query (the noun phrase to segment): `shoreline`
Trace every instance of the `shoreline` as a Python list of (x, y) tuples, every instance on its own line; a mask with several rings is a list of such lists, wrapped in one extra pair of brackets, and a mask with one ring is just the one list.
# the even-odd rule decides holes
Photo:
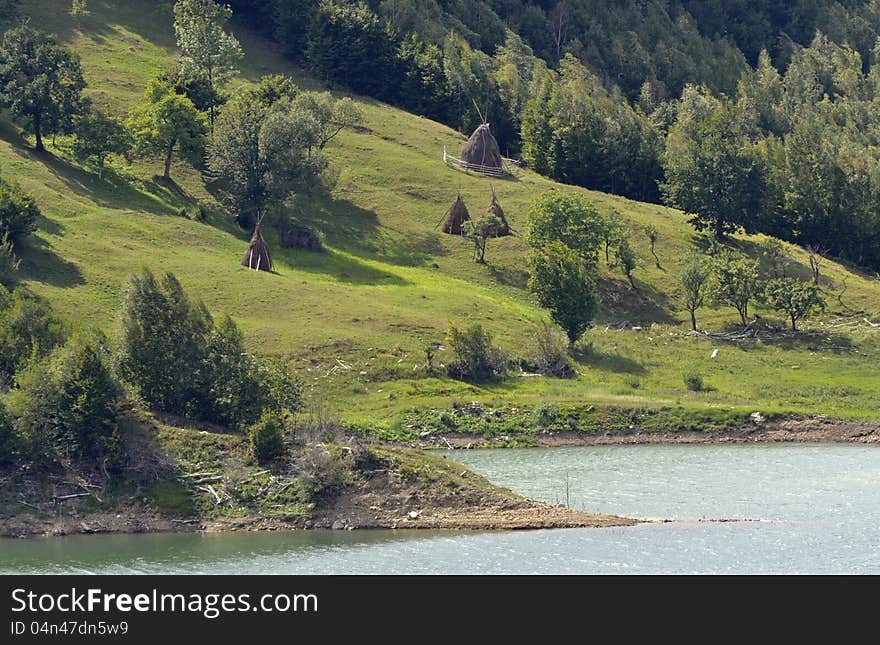
[(807, 418), (774, 420), (735, 428), (708, 430), (650, 430), (635, 428), (623, 430), (596, 432), (560, 431), (522, 435), (508, 435), (489, 438), (481, 435), (462, 433), (447, 433), (411, 443), (411, 446), (424, 449), (465, 449), (488, 448), (635, 445), (702, 445), (768, 443), (799, 443), (880, 445), (880, 424), (876, 423)]
[(562, 528), (600, 528), (633, 526), (647, 521), (575, 510), (561, 505), (551, 505), (527, 499), (501, 500), (472, 509), (449, 505), (418, 505), (417, 511), (394, 508), (379, 511), (366, 504), (369, 500), (358, 501), (358, 494), (346, 497), (333, 507), (311, 515), (283, 517), (259, 516), (224, 517), (209, 519), (181, 519), (165, 517), (148, 508), (137, 507), (79, 514), (72, 517), (41, 518), (26, 514), (0, 520), (0, 540), (62, 537), (75, 535), (200, 533), (327, 530), (338, 531), (360, 531), (410, 529), (417, 530), (489, 531), (532, 530)]
[[(144, 504), (124, 504), (98, 511), (74, 505), (56, 508), (53, 513), (34, 513), (25, 503), (21, 511), (0, 519), (0, 538), (58, 537), (67, 535), (165, 533), (212, 533), (228, 531), (345, 530), (415, 529), (472, 531), (623, 527), (652, 521), (576, 510), (527, 499), (490, 485), (475, 496), (422, 488), (418, 481), (405, 484), (387, 473), (369, 479), (339, 494), (328, 507), (305, 515), (272, 516), (253, 514), (212, 517), (172, 517)], [(440, 449), (478, 449), (514, 447), (544, 447), (634, 445), (709, 445), (763, 443), (799, 443), (880, 445), (880, 424), (804, 418), (775, 420), (744, 427), (706, 431), (652, 431), (638, 428), (592, 433), (568, 431), (494, 437), (456, 433), (437, 435), (408, 445), (431, 452)], [(486, 479), (456, 465), (455, 476), (477, 483)]]

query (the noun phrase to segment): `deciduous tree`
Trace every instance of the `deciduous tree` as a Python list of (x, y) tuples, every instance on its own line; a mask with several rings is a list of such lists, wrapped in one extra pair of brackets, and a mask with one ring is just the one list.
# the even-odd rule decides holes
[(709, 291), (710, 279), (712, 273), (711, 266), (705, 257), (691, 254), (686, 260), (679, 276), (680, 286), (679, 298), (689, 313), (691, 318), (692, 330), (697, 331), (696, 311), (703, 306)]
[(24, 120), (26, 129), (35, 135), (35, 147), (39, 152), (44, 150), (43, 135), (69, 131), (73, 118), (82, 108), (82, 91), (86, 84), (84, 80), (78, 56), (66, 48), (58, 45), (54, 37), (25, 26), (12, 28), (4, 34), (0, 48), (0, 101), (17, 117)]
[(594, 279), (581, 255), (559, 240), (552, 240), (543, 246), (534, 250), (530, 256), (530, 270), (529, 287), (536, 295), (541, 306), (549, 310), (552, 319), (567, 335), (570, 347), (574, 347), (575, 343), (589, 327), (597, 309), (598, 303)]
[(824, 308), (825, 302), (821, 297), (815, 284), (803, 282), (794, 278), (778, 278), (770, 281), (764, 286), (763, 298), (773, 309), (785, 313), (790, 321), (792, 331), (797, 331), (797, 322), (807, 317), (815, 311)]
[[(237, 71), (237, 65), (243, 54), (238, 40), (225, 29), (233, 10), (227, 5), (208, 0), (177, 0), (174, 6), (174, 29), (177, 43), (183, 54), (181, 62), (184, 72), (188, 77), (205, 79), (214, 96), (218, 98), (220, 89)], [(212, 102), (208, 107), (210, 123), (213, 130), (216, 104)]]
[(126, 122), (135, 143), (135, 153), (141, 156), (162, 158), (164, 163), (163, 177), (168, 179), (175, 153), (192, 163), (197, 163), (203, 154), (207, 131), (203, 116), (198, 112), (190, 99), (174, 91), (169, 83), (157, 80), (151, 80), (144, 95), (144, 103), (133, 110)]
[(73, 143), (72, 150), (76, 158), (84, 162), (94, 164), (98, 170), (98, 176), (102, 179), (106, 158), (111, 155), (125, 155), (131, 150), (133, 143), (131, 134), (126, 128), (123, 122), (100, 111), (92, 109), (87, 112), (78, 119), (75, 128), (75, 137)]
[(726, 249), (716, 256), (713, 269), (715, 278), (714, 295), (716, 302), (735, 308), (740, 315), (743, 328), (747, 325), (748, 308), (750, 304), (761, 292), (759, 269), (759, 264), (757, 260), (752, 260), (740, 254)]

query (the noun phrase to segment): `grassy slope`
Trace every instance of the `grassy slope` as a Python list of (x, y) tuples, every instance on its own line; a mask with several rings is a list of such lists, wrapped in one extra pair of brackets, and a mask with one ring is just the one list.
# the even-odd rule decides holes
[[(452, 399), (479, 399), (491, 405), (533, 404), (548, 400), (650, 406), (679, 403), (685, 406), (799, 411), (880, 420), (877, 331), (827, 334), (818, 320), (813, 334), (785, 344), (726, 345), (685, 336), (684, 315), (671, 299), (680, 262), (693, 240), (684, 216), (678, 211), (559, 185), (525, 171), (512, 181), (496, 181), (499, 198), (514, 228), (523, 231), (527, 204), (540, 192), (552, 188), (579, 191), (603, 207), (615, 207), (631, 230), (642, 263), (636, 273), (640, 293), (631, 292), (620, 277), (609, 273), (603, 283), (606, 304), (598, 322), (627, 320), (653, 327), (644, 332), (594, 330), (588, 336), (594, 351), (581, 355), (579, 380), (566, 381), (538, 378), (514, 379), (493, 387), (477, 387), (424, 376), (422, 346), (443, 339), (447, 322), (486, 324), (506, 347), (522, 354), (542, 314), (525, 289), (524, 243), (517, 236), (490, 242), (487, 267), (474, 264), (465, 241), (440, 234), (434, 229), (459, 189), (474, 213), (489, 205), (490, 182), (445, 168), (439, 160), (444, 144), (455, 152), (464, 138), (444, 126), (368, 100), (359, 100), (366, 117), (362, 130), (344, 133), (328, 150), (339, 175), (331, 196), (310, 201), (299, 212), (326, 233), (330, 253), (284, 252), (270, 236), (278, 273), (249, 272), (237, 266), (248, 236), (233, 227), (196, 171), (176, 164), (171, 186), (154, 177), (160, 162), (117, 165), (104, 181), (67, 160), (63, 149), (52, 149), (49, 157), (37, 158), (8, 122), (0, 130), (1, 169), (35, 194), (47, 218), (23, 257), (26, 282), (78, 324), (112, 330), (125, 278), (141, 266), (172, 271), (217, 314), (229, 313), (241, 324), (253, 349), (289, 356), (303, 370), (316, 396), (345, 419), (385, 423), (415, 405), (447, 407)], [(174, 62), (170, 3), (157, 4), (123, 0), (91, 0), (91, 15), (77, 20), (60, 11), (53, 0), (24, 0), (22, 12), (80, 52), (93, 99), (119, 115), (137, 100), (147, 80)], [(880, 283), (831, 264), (825, 271), (826, 294), (832, 312), (865, 311), (874, 316), (880, 308)], [(247, 33), (239, 33), (247, 55), (240, 83), (251, 83), (267, 72), (288, 72), (307, 88), (318, 85), (279, 57), (267, 43)], [(648, 221), (661, 231), (657, 251), (664, 268), (655, 268), (639, 226)], [(713, 391), (694, 395), (684, 392), (682, 372), (693, 369), (701, 372)], [(731, 309), (703, 312), (705, 327), (719, 329), (737, 317)], [(177, 216), (179, 209), (201, 204), (211, 213), (206, 225)], [(804, 252), (786, 247), (806, 275)], [(736, 242), (749, 251), (758, 239), (744, 237)], [(846, 277), (845, 307), (836, 301)]]

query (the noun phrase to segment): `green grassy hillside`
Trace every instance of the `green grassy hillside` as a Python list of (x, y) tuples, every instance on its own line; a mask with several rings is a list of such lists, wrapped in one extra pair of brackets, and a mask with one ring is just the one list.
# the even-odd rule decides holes
[[(497, 385), (478, 387), (425, 375), (423, 348), (430, 341), (442, 341), (449, 320), (461, 325), (480, 322), (496, 333), (499, 343), (516, 354), (526, 354), (535, 328), (545, 316), (525, 289), (525, 244), (519, 236), (490, 241), (486, 267), (473, 263), (468, 242), (438, 233), (437, 224), (459, 190), (474, 213), (484, 210), (491, 200), (490, 181), (445, 168), (440, 159), (444, 145), (457, 152), (464, 139), (459, 132), (369, 100), (358, 100), (366, 117), (361, 129), (341, 134), (328, 150), (338, 178), (329, 195), (297, 201), (298, 214), (326, 233), (328, 253), (283, 251), (271, 231), (268, 236), (277, 266), (274, 274), (248, 271), (239, 266), (248, 235), (233, 225), (198, 172), (182, 164), (172, 167), (173, 184), (158, 179), (159, 163), (115, 164), (103, 180), (72, 162), (62, 140), (38, 157), (7, 120), (0, 129), (0, 168), (35, 195), (45, 216), (36, 235), (22, 252), (24, 281), (77, 325), (113, 331), (124, 282), (135, 270), (171, 271), (217, 315), (228, 313), (241, 325), (253, 350), (290, 357), (310, 386), (313, 399), (344, 420), (396, 428), (411, 408), (448, 408), (453, 400), (479, 400), (490, 406), (528, 406), (547, 401), (640, 408), (680, 405), (687, 409), (794, 412), (880, 420), (879, 332), (861, 321), (880, 312), (880, 282), (829, 262), (822, 285), (830, 310), (795, 338), (771, 337), (743, 343), (688, 335), (685, 316), (673, 297), (680, 262), (694, 242), (693, 232), (681, 212), (556, 184), (527, 171), (494, 185), (513, 228), (523, 232), (527, 204), (545, 189), (580, 191), (602, 207), (615, 207), (630, 228), (641, 262), (636, 272), (637, 293), (619, 275), (607, 271), (602, 280), (603, 309), (578, 356), (580, 376), (575, 380), (515, 377)], [(22, 10), (35, 26), (52, 32), (80, 53), (91, 98), (113, 113), (123, 114), (139, 97), (148, 79), (172, 65), (175, 59), (170, 4), (122, 0), (91, 0), (88, 17), (71, 18), (52, 0), (24, 0)], [(310, 89), (318, 85), (279, 56), (267, 42), (238, 29), (247, 56), (239, 83), (253, 83), (263, 74), (285, 72)], [(701, 321), (707, 329), (720, 331), (737, 319), (733, 309), (705, 310)], [(663, 268), (656, 269), (640, 226), (650, 222), (661, 232), (657, 249)], [(695, 370), (701, 372), (711, 391), (687, 393), (681, 374)], [(178, 215), (181, 209), (201, 205), (210, 215), (204, 224)], [(625, 321), (645, 328), (641, 331), (606, 330), (604, 324)], [(807, 275), (805, 252), (786, 245), (786, 251)], [(741, 237), (734, 243), (751, 253), (759, 239)]]

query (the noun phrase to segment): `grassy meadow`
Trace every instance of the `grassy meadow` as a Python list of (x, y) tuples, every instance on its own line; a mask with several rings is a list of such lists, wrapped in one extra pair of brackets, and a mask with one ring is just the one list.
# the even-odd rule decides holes
[[(459, 191), (474, 215), (491, 202), (490, 180), (444, 167), (441, 158), (444, 145), (456, 154), (465, 138), (447, 127), (379, 103), (354, 97), (364, 112), (363, 126), (343, 133), (328, 147), (334, 176), (330, 186), (296, 198), (289, 207), (326, 235), (326, 253), (283, 250), (273, 230), (266, 235), (277, 267), (272, 275), (239, 267), (249, 234), (234, 225), (199, 170), (175, 162), (171, 182), (162, 181), (160, 161), (113, 162), (103, 178), (73, 161), (62, 138), (38, 156), (5, 115), (0, 128), (0, 171), (35, 195), (45, 217), (21, 255), (23, 282), (50, 301), (76, 327), (114, 331), (123, 288), (129, 276), (143, 267), (175, 273), (191, 295), (201, 298), (215, 315), (230, 314), (243, 329), (251, 350), (290, 358), (307, 384), (311, 405), (348, 423), (401, 435), (419, 427), (419, 410), (449, 410), (455, 402), (479, 401), (489, 408), (532, 408), (542, 404), (619, 409), (679, 409), (696, 420), (761, 413), (792, 413), (880, 421), (880, 331), (862, 320), (880, 321), (880, 280), (829, 261), (820, 284), (829, 309), (807, 323), (799, 336), (763, 334), (756, 340), (738, 341), (691, 335), (686, 311), (675, 300), (678, 271), (696, 238), (684, 214), (675, 210), (561, 185), (524, 170), (508, 180), (492, 180), (512, 228), (524, 234), (527, 205), (544, 190), (581, 192), (603, 209), (614, 208), (629, 229), (640, 260), (634, 292), (621, 274), (602, 265), (602, 311), (576, 351), (578, 377), (564, 380), (516, 374), (494, 385), (471, 385), (426, 373), (424, 350), (430, 342), (443, 342), (448, 324), (484, 324), (510, 354), (527, 356), (537, 327), (547, 318), (526, 289), (526, 246), (520, 235), (489, 241), (485, 266), (472, 262), (469, 242), (439, 233), (438, 224)], [(175, 63), (171, 4), (129, 0), (89, 0), (89, 16), (71, 18), (54, 0), (23, 0), (22, 13), (80, 53), (91, 99), (119, 116), (137, 102), (148, 80)], [(286, 73), (308, 90), (321, 86), (277, 54), (269, 43), (240, 29), (236, 31), (247, 55), (235, 85), (253, 83), (266, 73)], [(736, 328), (735, 310), (707, 308), (697, 314), (703, 329), (717, 332)], [(662, 268), (656, 267), (641, 226), (650, 223), (660, 231), (656, 250)], [(698, 371), (708, 387), (705, 392), (687, 392), (682, 376)], [(806, 252), (784, 244), (800, 275), (808, 276)], [(732, 243), (753, 255), (760, 238), (740, 236)], [(786, 325), (777, 314), (757, 308), (761, 317)], [(209, 214), (205, 223), (191, 217), (200, 206)], [(625, 321), (641, 329), (605, 328)]]

